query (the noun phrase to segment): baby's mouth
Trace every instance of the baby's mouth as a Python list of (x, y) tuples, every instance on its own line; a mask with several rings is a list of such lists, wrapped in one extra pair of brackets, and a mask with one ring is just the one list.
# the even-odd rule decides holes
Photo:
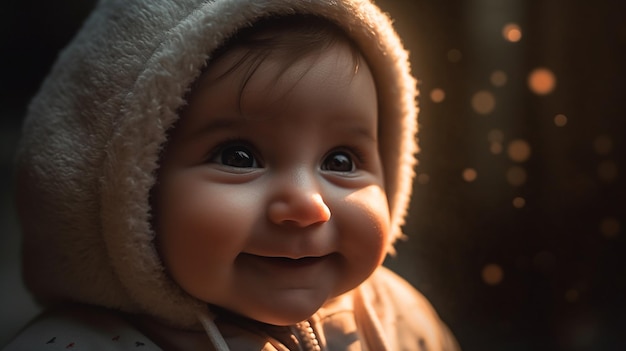
[(299, 258), (279, 257), (266, 256), (262, 256), (251, 254), (241, 254), (244, 255), (249, 256), (249, 258), (258, 262), (267, 264), (283, 268), (302, 268), (315, 265), (324, 261), (329, 258), (330, 255), (320, 256), (307, 256)]

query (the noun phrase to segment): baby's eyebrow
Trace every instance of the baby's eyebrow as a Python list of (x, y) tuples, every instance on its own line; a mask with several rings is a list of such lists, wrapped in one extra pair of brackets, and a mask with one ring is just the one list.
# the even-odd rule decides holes
[(376, 142), (378, 140), (378, 136), (376, 132), (367, 128), (359, 127), (355, 127), (351, 129), (353, 133), (359, 135)]
[(337, 130), (348, 135), (353, 135), (357, 137), (366, 139), (370, 141), (377, 142), (378, 138), (377, 132), (377, 128), (370, 128), (366, 126), (362, 125), (358, 123), (335, 123), (331, 124), (331, 128), (337, 128)]
[(246, 119), (239, 117), (213, 117), (207, 118), (211, 121), (204, 123), (192, 133), (191, 137), (201, 136), (214, 131), (219, 130), (223, 130), (234, 129), (242, 124)]
[[(226, 131), (240, 128), (250, 119), (242, 116), (220, 116), (218, 117), (212, 116), (206, 120), (208, 120), (193, 131), (190, 136), (192, 138), (200, 137), (220, 131)], [(328, 125), (329, 131), (335, 130), (338, 133), (348, 136), (352, 136), (373, 142), (377, 142), (378, 140), (377, 128), (370, 128), (361, 124), (347, 121), (345, 121), (335, 123), (331, 123)]]

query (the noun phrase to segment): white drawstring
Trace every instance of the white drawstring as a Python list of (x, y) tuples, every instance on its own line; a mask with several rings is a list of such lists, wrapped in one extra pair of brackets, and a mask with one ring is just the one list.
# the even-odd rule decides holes
[(216, 325), (214, 321), (216, 317), (208, 312), (202, 312), (198, 313), (198, 318), (202, 325), (210, 340), (215, 348), (215, 351), (230, 351), (230, 350), (223, 337)]
[(384, 337), (383, 329), (377, 316), (371, 305), (368, 303), (369, 299), (368, 293), (365, 289), (364, 284), (363, 284), (355, 290), (354, 297), (354, 311), (357, 330), (363, 336), (366, 346), (365, 350), (378, 351), (390, 350), (389, 346)]
[[(379, 351), (390, 350), (389, 346), (384, 337), (383, 329), (377, 316), (371, 305), (367, 303), (368, 299), (368, 293), (362, 286), (354, 290), (354, 311), (357, 329), (363, 336), (365, 342), (366, 350)], [(214, 321), (216, 317), (208, 311), (199, 312), (197, 316), (214, 347), (216, 351), (231, 351)]]

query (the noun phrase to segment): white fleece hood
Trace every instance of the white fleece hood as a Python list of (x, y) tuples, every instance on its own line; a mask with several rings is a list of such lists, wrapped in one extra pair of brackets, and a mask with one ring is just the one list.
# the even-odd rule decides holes
[(359, 0), (157, 0), (102, 0), (69, 46), (64, 50), (30, 106), (17, 156), (17, 204), (23, 232), (24, 275), (28, 288), (43, 301), (70, 300), (152, 315), (173, 325), (191, 329), (198, 326), (197, 313), (208, 308), (205, 304), (182, 291), (168, 276), (154, 246), (154, 234), (150, 225), (149, 193), (154, 184), (160, 149), (166, 140), (166, 132), (178, 118), (177, 111), (184, 103), (184, 95), (210, 57), (211, 52), (235, 32), (261, 17), (299, 13), (323, 16), (339, 24), (359, 46), (374, 74), (380, 102), (380, 143), (392, 220), (393, 238), (399, 238), (410, 195), (416, 149), (415, 136), (416, 130), (415, 81), (411, 76), (406, 54), (388, 18), (369, 1)]

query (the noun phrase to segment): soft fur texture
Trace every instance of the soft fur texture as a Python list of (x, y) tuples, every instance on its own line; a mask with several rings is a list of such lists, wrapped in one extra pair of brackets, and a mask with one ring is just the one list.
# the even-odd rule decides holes
[(205, 304), (187, 295), (167, 275), (153, 244), (154, 234), (150, 227), (149, 193), (154, 184), (160, 149), (166, 140), (166, 132), (178, 118), (177, 110), (184, 103), (183, 96), (209, 58), (210, 52), (238, 29), (270, 14), (311, 13), (329, 18), (344, 28), (360, 47), (374, 73), (380, 101), (381, 150), (385, 169), (386, 188), (390, 204), (394, 239), (399, 237), (409, 201), (416, 149), (415, 136), (416, 130), (415, 81), (411, 76), (406, 54), (388, 18), (368, 1), (282, 0), (102, 0), (72, 43), (62, 53), (29, 109), (18, 154), (17, 201), (23, 229), (24, 272), (27, 285), (43, 302), (65, 299), (151, 315), (176, 326), (198, 329), (197, 312), (207, 308)]

